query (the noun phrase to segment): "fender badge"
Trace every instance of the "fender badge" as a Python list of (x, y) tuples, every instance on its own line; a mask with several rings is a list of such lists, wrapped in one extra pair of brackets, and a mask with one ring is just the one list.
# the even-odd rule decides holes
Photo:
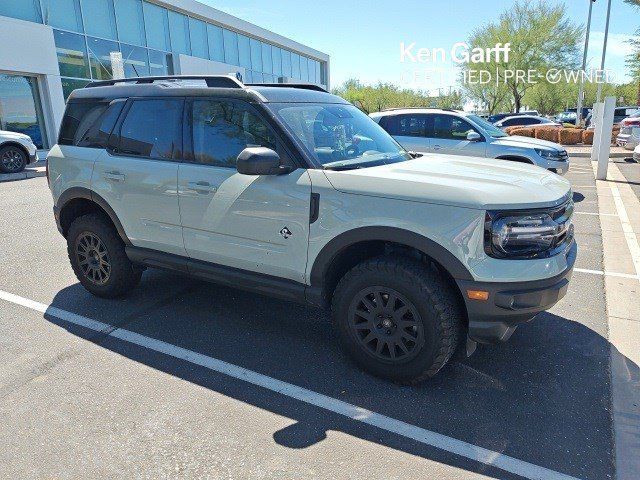
[(279, 232), (282, 237), (286, 239), (288, 239), (292, 234), (292, 233), (287, 227), (283, 227)]

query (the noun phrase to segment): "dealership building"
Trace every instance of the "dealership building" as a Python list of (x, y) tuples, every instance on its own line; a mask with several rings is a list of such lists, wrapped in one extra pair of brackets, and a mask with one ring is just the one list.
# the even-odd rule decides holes
[(206, 74), (240, 74), (245, 83), (312, 83), (329, 87), (329, 56), (297, 42), (193, 0), (0, 0), (0, 129), (27, 133), (40, 148), (47, 148), (56, 143), (57, 130), (63, 114), (66, 99), (72, 90), (83, 87), (90, 81), (143, 76)]

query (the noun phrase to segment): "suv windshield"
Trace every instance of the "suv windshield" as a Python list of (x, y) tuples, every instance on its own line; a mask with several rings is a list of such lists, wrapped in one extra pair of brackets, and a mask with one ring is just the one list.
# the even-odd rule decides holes
[(296, 138), (316, 160), (326, 168), (339, 170), (369, 167), (409, 160), (413, 158), (397, 142), (376, 123), (354, 106), (337, 104), (291, 103), (280, 104), (274, 103), (268, 105)]
[(478, 126), (484, 130), (484, 132), (493, 138), (500, 138), (509, 136), (505, 132), (487, 121), (476, 115), (467, 115), (466, 119), (467, 118), (474, 122)]

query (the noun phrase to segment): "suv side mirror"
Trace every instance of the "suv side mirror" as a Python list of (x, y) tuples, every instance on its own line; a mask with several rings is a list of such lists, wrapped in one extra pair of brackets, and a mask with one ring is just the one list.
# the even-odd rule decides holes
[(245, 175), (277, 175), (285, 173), (289, 173), (292, 169), (280, 165), (280, 158), (277, 152), (271, 149), (264, 147), (247, 147), (238, 156), (236, 166), (238, 172)]
[(473, 142), (478, 142), (482, 140), (482, 136), (479, 133), (472, 131), (467, 134), (467, 140)]

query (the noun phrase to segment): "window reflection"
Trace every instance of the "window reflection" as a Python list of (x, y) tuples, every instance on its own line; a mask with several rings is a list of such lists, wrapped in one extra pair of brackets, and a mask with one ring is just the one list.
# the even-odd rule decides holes
[(88, 57), (86, 50), (85, 38), (80, 35), (54, 30), (54, 37), (61, 76), (83, 78), (90, 78)]
[(114, 78), (124, 78), (124, 71), (122, 55), (119, 50), (118, 43), (89, 37), (87, 42), (92, 78), (98, 80), (108, 80)]

